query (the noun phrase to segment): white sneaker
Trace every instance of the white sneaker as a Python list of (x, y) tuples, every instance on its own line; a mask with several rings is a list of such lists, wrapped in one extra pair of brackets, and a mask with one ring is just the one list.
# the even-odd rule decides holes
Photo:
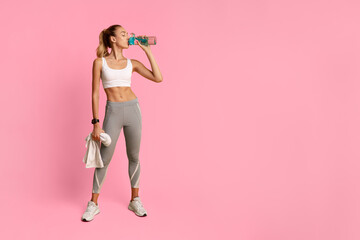
[(138, 216), (142, 217), (147, 216), (147, 213), (143, 206), (142, 201), (141, 203), (140, 197), (135, 197), (132, 202), (131, 200), (128, 206), (128, 209), (132, 211)]
[(82, 216), (81, 220), (85, 221), (89, 221), (93, 220), (94, 216), (100, 213), (99, 206), (94, 203), (95, 202), (91, 201), (92, 200), (88, 201), (87, 208), (83, 215)]

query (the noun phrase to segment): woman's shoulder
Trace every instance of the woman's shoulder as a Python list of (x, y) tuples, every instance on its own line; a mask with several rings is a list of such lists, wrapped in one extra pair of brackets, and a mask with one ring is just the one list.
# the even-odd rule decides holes
[(103, 57), (98, 57), (96, 58), (95, 58), (93, 62), (96, 63), (94, 62), (98, 63), (102, 63), (103, 61)]
[(137, 64), (141, 64), (140, 61), (139, 61), (135, 59), (130, 59), (130, 63), (131, 61), (132, 65), (137, 66), (139, 65)]
[(101, 69), (102, 68), (103, 62), (102, 57), (99, 57), (95, 58), (93, 62), (93, 66), (94, 68), (98, 68)]

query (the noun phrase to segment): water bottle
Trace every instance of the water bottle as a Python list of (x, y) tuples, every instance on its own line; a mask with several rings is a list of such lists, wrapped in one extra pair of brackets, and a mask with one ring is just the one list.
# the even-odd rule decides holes
[(157, 36), (137, 36), (136, 38), (134, 33), (131, 33), (130, 36), (131, 36), (129, 40), (129, 45), (139, 45), (134, 41), (136, 40), (140, 42), (141, 42), (141, 44), (146, 46), (151, 45), (156, 45), (157, 40), (156, 37)]

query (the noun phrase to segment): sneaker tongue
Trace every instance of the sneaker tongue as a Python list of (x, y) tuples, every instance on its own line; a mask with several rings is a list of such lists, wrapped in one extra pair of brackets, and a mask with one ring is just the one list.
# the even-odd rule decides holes
[(132, 200), (137, 201), (135, 200), (140, 200), (140, 198), (138, 197), (136, 197)]

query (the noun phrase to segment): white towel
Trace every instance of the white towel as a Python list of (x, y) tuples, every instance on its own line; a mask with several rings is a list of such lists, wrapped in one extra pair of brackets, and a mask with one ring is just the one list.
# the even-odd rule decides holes
[[(86, 148), (87, 148), (83, 161), (86, 165), (86, 168), (91, 168), (95, 167), (96, 168), (100, 168), (104, 167), (100, 152), (100, 142), (92, 139), (92, 133), (91, 133), (85, 138), (86, 144)], [(111, 144), (111, 140), (110, 136), (106, 133), (100, 133), (100, 138), (101, 144), (104, 144), (104, 146), (108, 146)]]

